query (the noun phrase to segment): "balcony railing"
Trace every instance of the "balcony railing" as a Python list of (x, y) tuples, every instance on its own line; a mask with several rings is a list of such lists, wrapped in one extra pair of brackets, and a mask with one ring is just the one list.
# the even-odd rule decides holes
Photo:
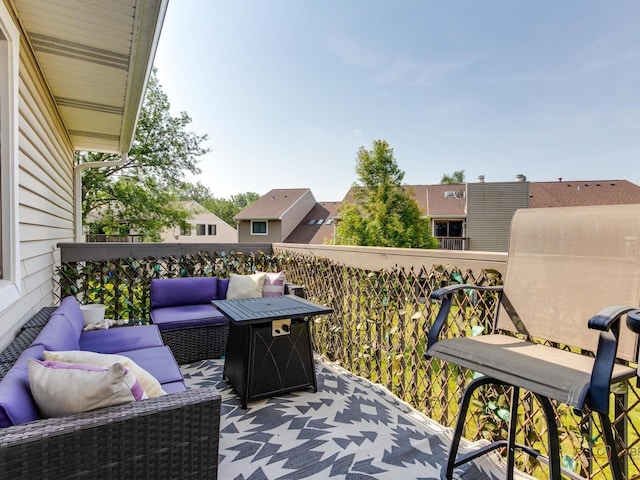
[(467, 250), (467, 238), (459, 237), (436, 237), (439, 242), (439, 248), (447, 250)]
[[(473, 373), (435, 360), (425, 361), (426, 337), (439, 306), (430, 300), (431, 291), (451, 283), (499, 284), (506, 265), (506, 253), (280, 244), (195, 245), (173, 244), (61, 244), (61, 266), (57, 276), (60, 297), (73, 293), (82, 303), (98, 302), (106, 304), (107, 317), (147, 321), (149, 309), (149, 283), (151, 278), (210, 275), (226, 277), (232, 272), (243, 273), (286, 270), (288, 281), (304, 285), (309, 299), (333, 307), (334, 314), (317, 318), (313, 325), (315, 350), (358, 375), (384, 385), (398, 396), (443, 425), (450, 426), (454, 424), (461, 392)], [(607, 464), (606, 450), (598, 435), (598, 424), (587, 414), (580, 418), (561, 404), (557, 408), (564, 466), (591, 478), (606, 478)], [(629, 383), (616, 386), (611, 416), (615, 423), (629, 478), (637, 478), (639, 441), (638, 390)], [(498, 389), (487, 389), (474, 402), (476, 410), (468, 419), (466, 436), (471, 439), (491, 439), (502, 435), (507, 428), (500, 412), (508, 408), (505, 392)], [(446, 335), (470, 334), (475, 327), (487, 328), (495, 307), (496, 297), (491, 293), (475, 296), (462, 293), (457, 297)], [(527, 397), (522, 404), (528, 406), (521, 413), (518, 441), (545, 452), (546, 432), (542, 430), (536, 399)], [(524, 455), (518, 458), (519, 469), (544, 477), (547, 467)]]

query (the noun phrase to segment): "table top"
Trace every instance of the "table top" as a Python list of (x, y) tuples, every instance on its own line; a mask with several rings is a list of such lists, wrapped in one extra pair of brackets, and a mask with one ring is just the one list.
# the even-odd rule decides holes
[(310, 317), (316, 315), (332, 313), (333, 309), (309, 301), (300, 297), (293, 295), (282, 295), (279, 296), (243, 299), (219, 300), (212, 300), (212, 305), (232, 321), (240, 323), (255, 323), (267, 320), (274, 320), (286, 318), (299, 318)]

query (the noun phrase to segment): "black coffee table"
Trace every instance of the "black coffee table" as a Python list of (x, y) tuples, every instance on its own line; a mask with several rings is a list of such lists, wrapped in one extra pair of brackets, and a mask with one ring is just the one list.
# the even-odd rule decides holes
[(332, 309), (293, 295), (231, 300), (213, 300), (212, 305), (225, 315), (230, 321), (224, 368), (224, 374), (241, 398), (242, 407), (246, 408), (248, 401), (296, 390), (312, 387), (315, 393), (317, 388), (309, 321), (313, 316), (332, 313)]

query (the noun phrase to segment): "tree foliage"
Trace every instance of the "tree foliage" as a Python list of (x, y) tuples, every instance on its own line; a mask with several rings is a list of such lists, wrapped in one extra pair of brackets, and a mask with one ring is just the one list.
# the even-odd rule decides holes
[(454, 171), (451, 175), (445, 173), (442, 177), (440, 184), (444, 185), (446, 184), (450, 185), (455, 184), (465, 184), (465, 173), (463, 169), (458, 171)]
[(231, 226), (235, 226), (235, 220), (232, 218), (240, 211), (259, 198), (261, 196), (254, 192), (248, 192), (232, 195), (230, 199), (216, 198), (209, 188), (199, 182), (196, 184), (185, 184), (177, 193), (177, 197), (181, 200), (195, 200), (206, 209), (217, 216)]
[(437, 241), (431, 234), (428, 219), (424, 218), (410, 190), (401, 184), (405, 174), (399, 167), (393, 155), (393, 150), (385, 140), (375, 140), (371, 150), (360, 147), (355, 164), (360, 183), (355, 183), (352, 189), (355, 201), (343, 203), (339, 211), (340, 219), (336, 228), (336, 243), (352, 245), (421, 248), (437, 248)]
[[(191, 120), (185, 111), (175, 117), (170, 114), (170, 104), (158, 81), (154, 70), (150, 78), (138, 122), (132, 147), (126, 160), (120, 165), (84, 169), (82, 180), (82, 211), (83, 223), (94, 224), (93, 231), (99, 230), (110, 235), (127, 234), (131, 229), (147, 240), (158, 240), (160, 231), (167, 227), (173, 227), (184, 223), (188, 215), (185, 210), (171, 202), (176, 199), (171, 192), (184, 185), (187, 173), (194, 174), (201, 173), (198, 164), (199, 158), (209, 151), (201, 145), (208, 138), (186, 130)], [(120, 155), (92, 152), (78, 152), (76, 157), (77, 163), (116, 161), (120, 159)]]

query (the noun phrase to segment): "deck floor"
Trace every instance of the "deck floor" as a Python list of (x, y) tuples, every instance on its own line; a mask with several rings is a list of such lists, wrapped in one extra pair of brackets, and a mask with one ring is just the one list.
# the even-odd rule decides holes
[[(246, 410), (241, 408), (239, 398), (222, 376), (224, 360), (208, 360), (181, 367), (189, 388), (216, 385), (222, 396), (218, 478), (226, 480), (297, 479), (439, 479), (441, 467), (446, 461), (451, 431), (418, 412), (392, 394), (385, 388), (358, 377), (323, 359), (316, 358), (318, 393), (309, 389), (251, 402)], [(472, 462), (457, 472), (460, 480), (504, 478), (503, 464), (495, 455)]]

